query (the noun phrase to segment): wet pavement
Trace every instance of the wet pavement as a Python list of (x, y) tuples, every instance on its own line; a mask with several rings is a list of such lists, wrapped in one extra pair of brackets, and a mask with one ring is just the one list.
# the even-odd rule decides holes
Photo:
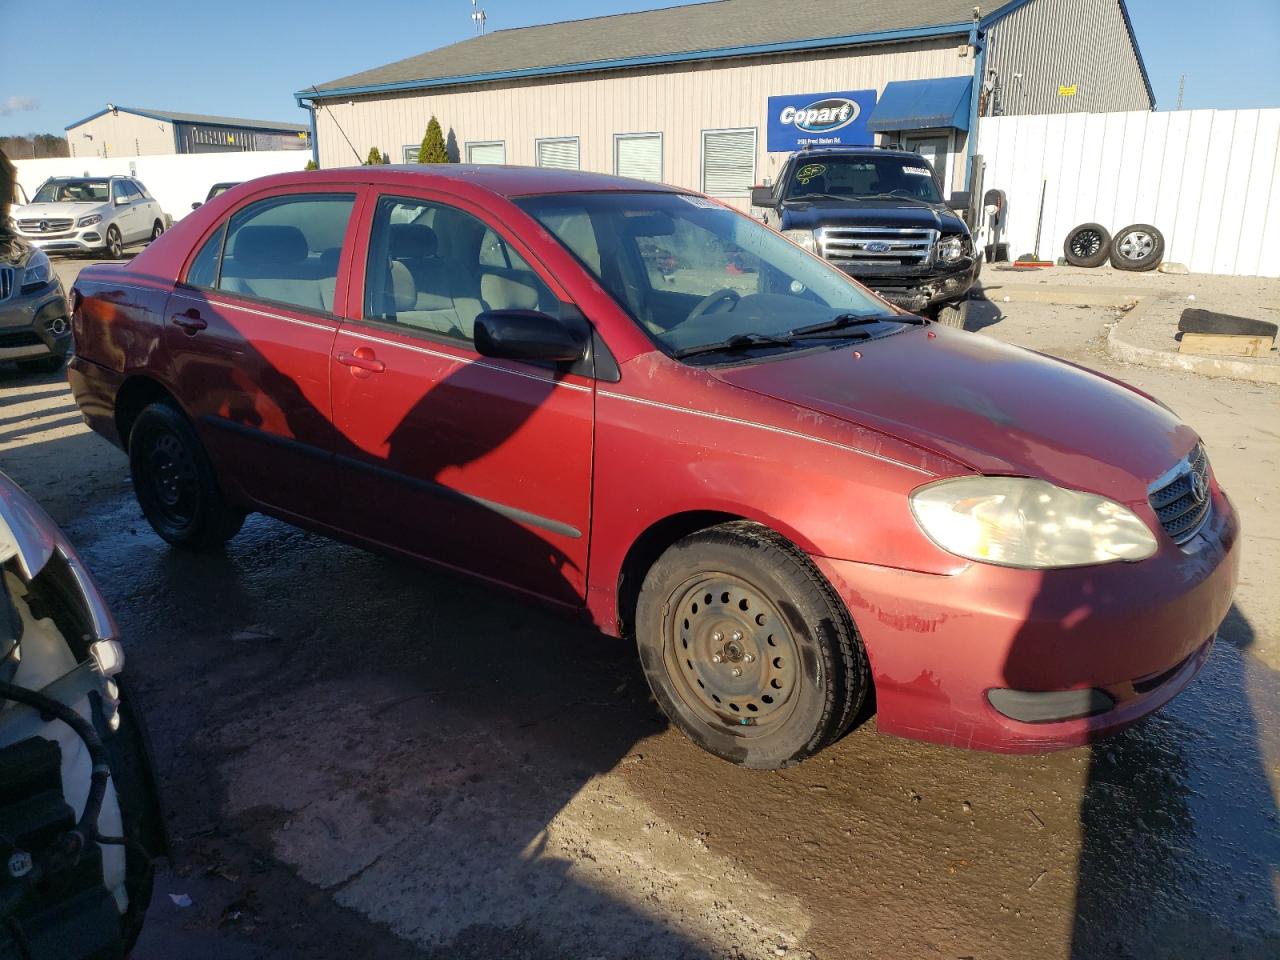
[[(906, 742), (877, 734), (872, 716), (818, 758), (783, 772), (742, 771), (702, 753), (666, 724), (649, 697), (632, 647), (467, 579), (362, 551), (256, 516), (221, 557), (170, 551), (148, 528), (131, 495), (124, 456), (80, 427), (62, 382), (0, 370), (0, 465), (43, 502), (77, 544), (106, 594), (127, 639), (134, 694), (148, 719), (174, 843), (136, 958), (233, 958), (718, 958), (722, 957), (1223, 958), (1280, 956), (1280, 674), (1274, 669), (1280, 638), (1268, 595), (1280, 578), (1274, 559), (1275, 464), (1280, 393), (1143, 371), (1144, 384), (1190, 421), (1225, 404), (1238, 412), (1206, 436), (1219, 476), (1246, 516), (1248, 577), (1206, 670), (1159, 715), (1100, 745), (1039, 757), (1003, 757)], [(1103, 367), (1088, 345), (1105, 318), (1074, 309), (1012, 304), (986, 330)]]

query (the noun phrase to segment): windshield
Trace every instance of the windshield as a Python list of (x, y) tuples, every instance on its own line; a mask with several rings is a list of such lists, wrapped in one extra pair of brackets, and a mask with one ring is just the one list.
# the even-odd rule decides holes
[(806, 162), (798, 159), (793, 165), (786, 188), (785, 199), (797, 199), (807, 196), (846, 198), (852, 199), (894, 197), (936, 203), (942, 202), (931, 168), (923, 158), (887, 155), (825, 156)]
[[(700, 197), (669, 193), (612, 193), (542, 196), (519, 199), (515, 202), (547, 228), (667, 351), (676, 355), (736, 338), (782, 338), (811, 327), (859, 318), (885, 318), (889, 311), (883, 303), (843, 274), (753, 219)], [(758, 346), (776, 351), (794, 344), (772, 342)], [(867, 337), (878, 331), (864, 324), (858, 332)], [(899, 329), (891, 318), (879, 327)]]
[(82, 202), (103, 203), (109, 199), (109, 182), (105, 180), (74, 179), (76, 180), (48, 180), (39, 188), (32, 201), (33, 203)]

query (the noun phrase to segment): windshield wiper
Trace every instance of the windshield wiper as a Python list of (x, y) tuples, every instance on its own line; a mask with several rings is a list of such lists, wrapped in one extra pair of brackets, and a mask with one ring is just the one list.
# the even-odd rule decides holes
[(738, 352), (756, 347), (767, 346), (790, 346), (793, 339), (789, 336), (784, 337), (752, 333), (748, 334), (737, 334), (719, 342), (682, 348), (673, 352), (672, 356), (678, 360), (699, 355), (723, 352)]
[(840, 201), (850, 200), (856, 198), (845, 195), (837, 195), (829, 193), (803, 193), (805, 194), (793, 195), (786, 198), (789, 201), (802, 201), (818, 199), (828, 199)]
[(930, 201), (922, 198), (889, 193), (872, 194), (860, 195), (853, 198), (859, 200), (901, 200), (926, 205), (934, 205), (942, 201)]
[(926, 321), (913, 315), (883, 314), (862, 315), (856, 314), (841, 314), (828, 321), (794, 329), (788, 335), (791, 340), (819, 338), (844, 330), (849, 330), (870, 338), (870, 334), (864, 330), (855, 329), (883, 322), (894, 322), (914, 324), (922, 324)]

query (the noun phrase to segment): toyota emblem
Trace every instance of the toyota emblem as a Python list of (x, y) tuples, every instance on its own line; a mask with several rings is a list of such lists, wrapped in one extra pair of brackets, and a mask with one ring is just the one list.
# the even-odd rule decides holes
[(1203, 503), (1206, 499), (1208, 495), (1208, 490), (1206, 478), (1201, 474), (1197, 472), (1193, 472), (1191, 476), (1191, 492), (1193, 497), (1197, 504)]

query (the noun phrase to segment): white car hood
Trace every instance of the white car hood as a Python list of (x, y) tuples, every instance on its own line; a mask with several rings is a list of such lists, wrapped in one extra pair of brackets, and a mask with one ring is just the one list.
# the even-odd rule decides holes
[(38, 219), (78, 219), (95, 213), (105, 216), (109, 212), (110, 204), (101, 202), (58, 202), (54, 203), (34, 203), (12, 208), (10, 214), (15, 220)]

